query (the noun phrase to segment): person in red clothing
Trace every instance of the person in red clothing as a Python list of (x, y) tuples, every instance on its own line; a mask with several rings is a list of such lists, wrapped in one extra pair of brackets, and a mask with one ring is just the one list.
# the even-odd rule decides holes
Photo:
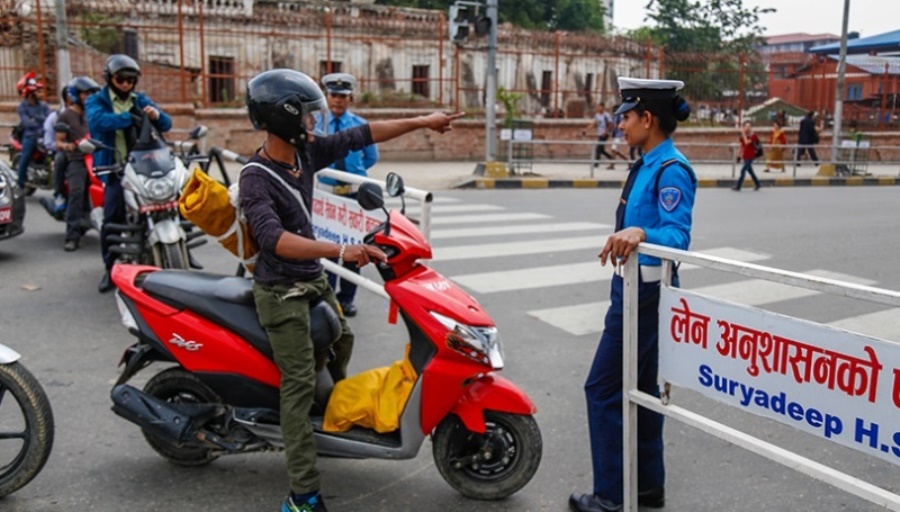
[(751, 123), (745, 122), (740, 133), (741, 150), (740, 154), (744, 162), (738, 181), (732, 189), (736, 191), (740, 191), (747, 173), (749, 173), (754, 183), (754, 190), (759, 190), (760, 186), (760, 182), (755, 173), (752, 166), (754, 159), (757, 158), (758, 148), (760, 148), (759, 138), (753, 131)]

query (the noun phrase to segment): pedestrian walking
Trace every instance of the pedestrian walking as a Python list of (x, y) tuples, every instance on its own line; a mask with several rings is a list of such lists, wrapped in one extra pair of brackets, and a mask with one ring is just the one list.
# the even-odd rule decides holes
[(809, 155), (810, 159), (818, 166), (819, 162), (814, 146), (819, 143), (819, 133), (821, 128), (814, 118), (815, 113), (810, 110), (800, 123), (798, 138), (798, 145), (796, 157), (796, 161), (799, 163), (805, 153)]
[(731, 188), (736, 191), (740, 191), (745, 178), (748, 172), (754, 183), (754, 190), (760, 190), (760, 182), (753, 169), (752, 164), (756, 158), (762, 156), (761, 144), (758, 137), (753, 131), (751, 123), (745, 122), (740, 132), (741, 156), (744, 162), (737, 183)]
[[(611, 115), (606, 111), (604, 103), (597, 104), (597, 106), (594, 118), (582, 131), (582, 136), (585, 136), (588, 130), (595, 127), (599, 143), (596, 147), (594, 156), (593, 167), (598, 167), (600, 161), (602, 156), (606, 156), (609, 160), (614, 160), (612, 156), (606, 150), (606, 145), (613, 130), (613, 120)], [(607, 169), (614, 169), (614, 164), (610, 163)]]
[(770, 172), (770, 169), (779, 170), (783, 173), (785, 172), (785, 165), (784, 158), (786, 141), (786, 137), (783, 128), (783, 123), (777, 117), (773, 123), (773, 127), (769, 143), (768, 156), (764, 172)]
[[(601, 266), (609, 262), (615, 267), (610, 294), (611, 304), (606, 314), (604, 330), (585, 384), (593, 473), (593, 490), (589, 493), (573, 493), (569, 499), (569, 508), (576, 512), (616, 512), (622, 510), (623, 496), (622, 389), (623, 297), (622, 267), (640, 243), (645, 242), (686, 250), (690, 243), (693, 207), (697, 186), (696, 177), (688, 161), (675, 147), (671, 139), (679, 121), (687, 120), (691, 108), (677, 93), (684, 85), (682, 81), (618, 78), (623, 102), (616, 113), (625, 114), (621, 126), (628, 143), (642, 148), (644, 154), (632, 167), (622, 193), (616, 215), (616, 228), (599, 255)], [(639, 258), (638, 367), (638, 389), (659, 397), (657, 378), (658, 360), (658, 307), (662, 269), (660, 259), (641, 254)], [(660, 509), (665, 503), (665, 476), (662, 433), (663, 416), (642, 407), (638, 414), (638, 441), (639, 505)]]

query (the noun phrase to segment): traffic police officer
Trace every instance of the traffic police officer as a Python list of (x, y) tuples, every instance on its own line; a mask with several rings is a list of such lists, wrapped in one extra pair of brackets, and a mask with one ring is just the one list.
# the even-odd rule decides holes
[[(356, 77), (346, 73), (332, 73), (322, 77), (321, 81), (327, 93), (328, 114), (321, 117), (316, 126), (317, 130), (327, 135), (331, 135), (339, 131), (366, 124), (366, 120), (348, 110), (353, 100), (352, 95), (357, 83)], [(377, 163), (379, 155), (377, 145), (372, 144), (359, 151), (352, 151), (345, 157), (334, 162), (330, 168), (367, 177), (367, 170)], [(354, 302), (357, 285), (346, 279), (339, 279), (335, 274), (327, 273), (330, 285), (336, 290), (338, 300), (346, 317), (353, 317), (358, 313)], [(318, 178), (324, 184), (333, 186), (333, 194), (356, 199), (357, 187), (322, 176)], [(358, 274), (361, 269), (352, 262), (346, 262), (343, 267)]]
[[(602, 266), (609, 260), (616, 270), (610, 292), (611, 304), (606, 314), (604, 330), (585, 386), (592, 456), (594, 482), (593, 493), (572, 493), (568, 504), (574, 512), (614, 512), (622, 509), (623, 495), (622, 392), (623, 294), (622, 267), (641, 241), (684, 250), (688, 250), (697, 182), (688, 161), (674, 146), (670, 138), (679, 121), (687, 120), (691, 107), (675, 92), (685, 85), (681, 81), (619, 78), (622, 103), (615, 113), (624, 115), (620, 126), (629, 145), (641, 147), (644, 155), (632, 167), (625, 185), (616, 214), (616, 229), (599, 255)], [(661, 274), (661, 260), (640, 253), (638, 333), (638, 389), (659, 397), (657, 380), (658, 360), (658, 308)], [(641, 506), (656, 508), (664, 506), (663, 417), (640, 407), (638, 422), (638, 501)]]

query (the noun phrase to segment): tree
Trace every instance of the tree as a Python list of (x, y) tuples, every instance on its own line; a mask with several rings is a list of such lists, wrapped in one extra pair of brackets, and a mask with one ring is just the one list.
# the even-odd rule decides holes
[[(516, 26), (530, 29), (580, 31), (587, 30), (604, 31), (604, 7), (596, 0), (506, 0), (498, 2), (498, 16), (500, 22), (509, 22)], [(454, 0), (377, 0), (376, 4), (446, 10)]]
[[(632, 37), (644, 41), (648, 39), (666, 50), (667, 77), (685, 81), (690, 95), (696, 99), (707, 100), (721, 100), (727, 94), (740, 90), (757, 90), (765, 83), (767, 77), (754, 49), (761, 43), (760, 37), (764, 30), (759, 21), (760, 15), (775, 12), (773, 8), (745, 7), (743, 0), (649, 0), (647, 19), (654, 22), (654, 26), (642, 27), (632, 32)], [(744, 84), (739, 83), (742, 73), (745, 79)]]

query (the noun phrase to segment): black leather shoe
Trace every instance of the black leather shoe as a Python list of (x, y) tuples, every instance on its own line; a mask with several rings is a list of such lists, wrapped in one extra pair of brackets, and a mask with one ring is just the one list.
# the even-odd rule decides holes
[(189, 251), (188, 252), (188, 258), (189, 266), (190, 268), (199, 270), (203, 270), (204, 267), (194, 258), (193, 254)]
[(98, 291), (101, 293), (106, 293), (114, 289), (116, 287), (111, 280), (110, 272), (108, 271), (104, 273), (104, 274), (98, 286)]
[[(580, 493), (574, 493), (570, 496), (569, 503), (570, 509), (575, 512), (618, 512), (622, 510), (622, 504), (616, 505), (609, 501), (598, 497), (594, 494)], [(643, 507), (652, 508), (662, 508), (665, 504), (665, 490), (663, 486), (658, 488), (638, 492), (638, 505)]]
[(355, 317), (358, 311), (355, 305), (351, 303), (341, 303), (341, 308), (345, 317)]
[(619, 512), (623, 509), (621, 504), (617, 505), (599, 497), (592, 493), (573, 493), (569, 499), (569, 507), (572, 512)]

